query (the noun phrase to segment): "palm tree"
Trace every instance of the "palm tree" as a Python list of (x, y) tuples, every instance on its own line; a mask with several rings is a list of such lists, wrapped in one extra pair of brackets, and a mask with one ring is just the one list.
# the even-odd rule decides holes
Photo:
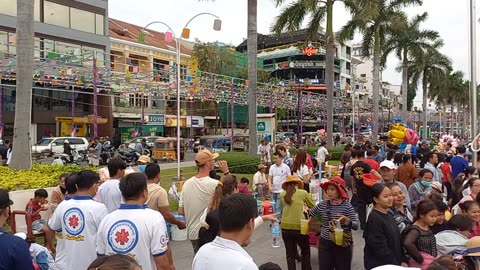
[(32, 106), (32, 85), (33, 77), (34, 41), (34, 32), (33, 28), (34, 22), (34, 1), (28, 0), (17, 0), (17, 22), (16, 35), (17, 39), (16, 58), (17, 70), (15, 114), (14, 125), (14, 145), (10, 167), (17, 170), (30, 169), (32, 165), (30, 141), (31, 112)]
[(427, 112), (428, 90), (430, 85), (435, 87), (436, 82), (444, 80), (446, 74), (448, 74), (451, 69), (451, 60), (437, 50), (443, 46), (443, 40), (438, 40), (427, 49), (412, 50), (413, 61), (409, 63), (409, 67), (412, 71), (410, 81), (415, 87), (421, 78), (423, 95), (423, 132), (424, 136), (427, 136)]
[(351, 15), (351, 19), (341, 30), (338, 36), (339, 41), (342, 43), (348, 40), (352, 40), (356, 31), (362, 33), (362, 52), (363, 56), (368, 57), (373, 54), (373, 81), (372, 85), (373, 91), (373, 142), (377, 139), (379, 124), (378, 118), (379, 114), (379, 93), (381, 85), (380, 76), (382, 49), (386, 42), (386, 35), (392, 27), (399, 24), (406, 16), (401, 10), (404, 7), (411, 5), (421, 5), (424, 0), (345, 0), (345, 6)]
[[(307, 30), (308, 38), (313, 41), (317, 39), (319, 30), (321, 29), (321, 24), (326, 18), (326, 70), (325, 74), (327, 97), (327, 146), (330, 147), (333, 145), (333, 124), (334, 120), (333, 113), (334, 96), (333, 98), (334, 78), (335, 37), (333, 30), (333, 7), (335, 0), (316, 1), (306, 0), (298, 0), (283, 9), (280, 15), (276, 17), (275, 21), (271, 29), (273, 32), (278, 34), (285, 31), (295, 31), (300, 29), (307, 16), (309, 19)], [(286, 0), (275, 0), (277, 7), (284, 3)]]
[(439, 38), (439, 35), (437, 31), (429, 30), (422, 30), (419, 28), (421, 23), (425, 22), (428, 17), (428, 13), (427, 12), (416, 16), (409, 20), (406, 17), (397, 25), (388, 29), (388, 38), (384, 47), (384, 54), (383, 52), (382, 62), (385, 63), (388, 56), (391, 52), (395, 52), (396, 56), (402, 61), (401, 67), (402, 73), (402, 113), (403, 119), (407, 119), (408, 115), (407, 103), (408, 89), (408, 63), (411, 51), (416, 50), (425, 49), (429, 47), (433, 41)]

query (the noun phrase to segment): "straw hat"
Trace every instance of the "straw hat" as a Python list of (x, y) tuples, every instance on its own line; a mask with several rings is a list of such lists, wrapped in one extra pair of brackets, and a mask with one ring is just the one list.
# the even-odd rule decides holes
[(304, 185), (304, 183), (296, 176), (291, 175), (287, 177), (285, 181), (282, 185), (282, 189), (286, 189), (286, 185), (290, 183), (296, 183), (298, 187), (298, 188), (303, 189)]
[(441, 183), (439, 182), (432, 182), (431, 185), (431, 187), (441, 193), (443, 192), (443, 188)]
[(139, 157), (138, 162), (141, 163), (145, 164), (150, 163), (150, 157), (146, 156), (147, 155), (143, 155)]
[(466, 242), (466, 252), (467, 254), (463, 256), (480, 256), (480, 236), (475, 236), (471, 238)]

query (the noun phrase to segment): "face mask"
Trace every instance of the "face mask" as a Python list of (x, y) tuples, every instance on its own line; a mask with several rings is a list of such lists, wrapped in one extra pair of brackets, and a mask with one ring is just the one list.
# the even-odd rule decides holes
[(431, 183), (427, 181), (423, 180), (421, 180), (421, 184), (428, 188), (431, 186)]

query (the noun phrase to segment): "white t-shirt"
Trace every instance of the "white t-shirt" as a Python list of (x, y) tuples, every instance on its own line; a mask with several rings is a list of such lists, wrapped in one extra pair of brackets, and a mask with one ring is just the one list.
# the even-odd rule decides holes
[(97, 253), (99, 256), (116, 254), (121, 254), (133, 257), (141, 265), (143, 270), (155, 270), (156, 268), (154, 257), (165, 255), (167, 251), (167, 246), (169, 240), (165, 221), (162, 215), (158, 212), (140, 205), (130, 205), (122, 204), (119, 209), (107, 215), (100, 224), (97, 237)]
[(232, 270), (258, 270), (258, 268), (251, 257), (237, 242), (217, 236), (214, 241), (204, 245), (201, 247), (194, 258), (192, 266), (192, 270), (223, 270), (227, 269)]
[(124, 200), (122, 196), (121, 192), (119, 188), (119, 179), (110, 179), (106, 181), (99, 187), (99, 188), (97, 192), (98, 198), (100, 202), (104, 204), (107, 208), (108, 212), (110, 213), (118, 209), (120, 205), (120, 204), (124, 203)]
[(304, 176), (310, 174), (309, 168), (305, 165), (301, 165), (301, 166), (297, 171), (293, 172), (293, 176), (294, 175), (298, 177), (303, 180)]
[(318, 158), (321, 162), (325, 162), (326, 160), (327, 155), (329, 155), (329, 153), (327, 149), (323, 146), (322, 146), (318, 148), (317, 153), (317, 160)]
[(267, 177), (265, 173), (260, 173), (262, 172), (258, 171), (254, 174), (253, 179), (253, 183), (254, 185), (263, 183), (267, 183)]
[(91, 197), (87, 196), (75, 196), (71, 199), (63, 202), (59, 204), (48, 223), (48, 226), (55, 231), (62, 229), (64, 239), (63, 242), (63, 249), (57, 248), (57, 254), (56, 265), (58, 270), (85, 269), (98, 257), (95, 251), (98, 227), (103, 218), (108, 214), (106, 207), (101, 203), (93, 201)]
[(270, 167), (269, 171), (269, 175), (272, 176), (272, 192), (275, 193), (279, 193), (283, 192), (282, 185), (285, 181), (287, 177), (287, 176), (291, 175), (291, 171), (289, 167), (285, 164), (283, 163), (279, 166), (275, 164), (271, 166)]
[(205, 210), (208, 206), (215, 190), (219, 182), (216, 180), (207, 176), (198, 179), (195, 175), (184, 183), (180, 197), (179, 207), (184, 207), (185, 217), (189, 240), (198, 240), (198, 233), (201, 226), (201, 217)]

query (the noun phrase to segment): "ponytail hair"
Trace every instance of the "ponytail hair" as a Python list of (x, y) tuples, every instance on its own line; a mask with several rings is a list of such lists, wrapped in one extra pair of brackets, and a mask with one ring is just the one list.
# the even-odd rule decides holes
[(237, 188), (238, 185), (236, 176), (230, 174), (226, 176), (220, 181), (218, 183), (211, 200), (208, 209), (209, 212), (218, 208), (220, 201), (225, 197), (230, 195), (234, 193)]
[(286, 194), (284, 198), (285, 203), (289, 205), (293, 204), (292, 203), (292, 197), (293, 195), (296, 191), (297, 183), (293, 182), (289, 182), (291, 183), (287, 183), (285, 188), (286, 192)]

